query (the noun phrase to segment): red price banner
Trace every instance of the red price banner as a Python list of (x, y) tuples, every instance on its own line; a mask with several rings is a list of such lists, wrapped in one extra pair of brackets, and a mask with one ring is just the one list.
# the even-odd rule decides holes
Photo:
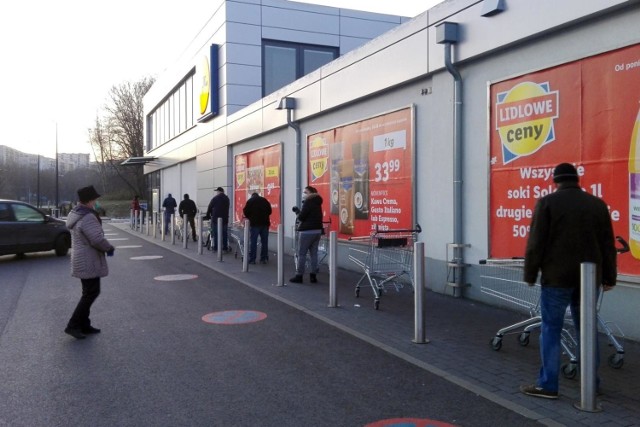
[(309, 184), (317, 188), (324, 201), (323, 205), (325, 222), (331, 220), (331, 229), (338, 232), (340, 238), (369, 235), (376, 227), (380, 229), (406, 229), (414, 227), (413, 220), (413, 109), (407, 108), (308, 136)]
[(275, 231), (281, 219), (281, 143), (235, 156), (234, 169), (234, 222), (243, 221), (243, 209), (248, 199), (252, 193), (257, 192), (271, 203), (272, 210), (270, 230)]
[(574, 163), (578, 170), (583, 190), (602, 198), (608, 204), (615, 233), (630, 241), (633, 253), (620, 256), (618, 260), (619, 273), (635, 275), (640, 274), (640, 158), (636, 153), (640, 140), (638, 134), (640, 102), (640, 44), (628, 47), (491, 85), (490, 185), (490, 256), (497, 258), (523, 256), (532, 215), (537, 200), (555, 190), (552, 177), (553, 167), (562, 162)]

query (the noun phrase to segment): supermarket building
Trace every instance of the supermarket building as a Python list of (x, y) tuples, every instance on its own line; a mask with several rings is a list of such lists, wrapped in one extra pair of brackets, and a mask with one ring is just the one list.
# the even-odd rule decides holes
[(638, 117), (640, 106), (640, 3), (636, 0), (448, 0), (412, 19), (276, 0), (220, 0), (218, 9), (177, 62), (160, 76), (144, 99), (146, 157), (129, 160), (144, 163), (154, 209), (158, 209), (165, 195), (189, 193), (203, 211), (218, 186), (223, 187), (232, 200), (232, 216), (239, 221), (246, 197), (255, 190), (266, 196), (274, 206), (273, 224), (283, 223), (287, 241), (293, 238), (294, 216), (290, 207), (299, 204), (302, 187), (313, 184), (324, 198), (325, 216), (340, 239), (339, 251), (347, 251), (349, 237), (368, 235), (372, 229), (421, 228), (419, 240), (425, 243), (426, 286), (433, 291), (494, 303), (494, 299), (482, 292), (483, 258), (501, 259), (522, 256), (535, 201), (554, 189), (549, 171), (561, 161), (577, 164), (583, 188), (608, 202), (615, 233), (630, 242), (634, 250), (619, 257), (618, 288), (607, 294), (600, 313), (632, 339), (640, 340), (640, 326), (634, 317), (640, 297), (640, 232), (633, 215), (635, 176), (640, 173), (640, 162), (635, 160), (635, 144), (640, 144)]

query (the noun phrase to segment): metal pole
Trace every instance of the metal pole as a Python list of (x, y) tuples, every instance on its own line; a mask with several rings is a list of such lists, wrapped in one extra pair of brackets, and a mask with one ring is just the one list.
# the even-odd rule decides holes
[(165, 241), (165, 227), (168, 225), (166, 220), (165, 211), (163, 207), (163, 210), (161, 214), (162, 215), (161, 228), (161, 240), (164, 241)]
[(596, 346), (597, 342), (597, 325), (596, 320), (597, 316), (596, 305), (597, 295), (596, 272), (596, 264), (586, 262), (581, 264), (581, 286), (580, 290), (581, 294), (580, 307), (580, 364), (581, 386), (581, 402), (573, 405), (578, 409), (588, 412), (599, 412), (603, 409), (596, 403), (596, 370), (597, 350)]
[(184, 213), (183, 218), (183, 234), (182, 232), (183, 240), (183, 248), (187, 250), (188, 233), (187, 235), (188, 227), (188, 215)]
[(221, 218), (217, 218), (217, 249), (218, 247), (217, 259), (220, 263), (222, 261), (223, 257), (223, 248), (222, 244), (223, 238), (222, 234), (223, 226), (223, 219)]
[(204, 254), (203, 253), (203, 220), (201, 215), (198, 215), (197, 218), (198, 225), (197, 223), (198, 228), (199, 244), (197, 244), (198, 249), (197, 253), (200, 255)]
[(149, 236), (150, 234), (150, 225), (149, 223), (150, 217), (148, 209), (146, 212), (145, 210), (145, 215), (146, 225), (145, 223), (146, 229), (146, 235)]
[(133, 229), (134, 227), (134, 212), (131, 208), (130, 213), (130, 228)]
[(244, 243), (242, 252), (243, 260), (243, 272), (248, 272), (248, 264), (249, 252), (250, 240), (249, 235), (250, 227), (250, 223), (248, 219), (245, 219), (244, 223), (243, 238)]
[(156, 211), (154, 211), (152, 215), (153, 227), (153, 237), (154, 239), (157, 238), (157, 220), (158, 212)]
[(174, 245), (175, 243), (175, 214), (172, 214), (171, 217), (170, 229), (171, 239), (171, 244)]
[(414, 257), (413, 261), (414, 269), (414, 320), (415, 330), (413, 343), (422, 344), (429, 343), (429, 340), (425, 336), (425, 300), (424, 302), (425, 292), (424, 280), (425, 276), (424, 255), (424, 242), (414, 242)]
[(282, 223), (277, 226), (277, 281), (276, 286), (285, 286), (284, 277), (284, 227)]
[(337, 231), (331, 231), (329, 237), (329, 270), (330, 276), (329, 285), (329, 307), (333, 308), (338, 307), (337, 286)]

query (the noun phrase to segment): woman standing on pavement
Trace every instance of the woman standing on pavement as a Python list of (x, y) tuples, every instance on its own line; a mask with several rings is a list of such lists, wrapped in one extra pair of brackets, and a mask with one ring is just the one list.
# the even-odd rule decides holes
[(77, 339), (85, 339), (87, 334), (99, 333), (100, 329), (93, 327), (89, 318), (91, 306), (100, 294), (100, 278), (108, 275), (108, 267), (105, 255), (112, 256), (115, 249), (104, 236), (101, 219), (94, 208), (99, 195), (92, 185), (78, 190), (79, 204), (68, 214), (67, 226), (71, 232), (72, 241), (71, 252), (71, 276), (81, 279), (82, 287), (82, 295), (67, 325), (65, 332)]

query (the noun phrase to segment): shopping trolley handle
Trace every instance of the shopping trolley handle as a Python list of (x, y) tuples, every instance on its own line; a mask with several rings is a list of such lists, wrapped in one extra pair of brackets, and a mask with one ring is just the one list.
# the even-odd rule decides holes
[(482, 259), (478, 261), (480, 265), (495, 264), (502, 264), (506, 263), (515, 262), (519, 263), (524, 261), (524, 257), (520, 257), (514, 256), (515, 257), (508, 258), (504, 258), (496, 259), (498, 258), (488, 259)]
[(625, 239), (624, 238), (620, 236), (615, 236), (616, 241), (620, 244), (620, 247), (617, 247), (616, 250), (618, 254), (622, 254), (630, 251), (630, 249), (629, 245)]
[(375, 234), (394, 233), (402, 232), (411, 233), (421, 233), (422, 231), (421, 226), (417, 223), (415, 229), (398, 229), (380, 230), (378, 224), (376, 224), (375, 230)]

